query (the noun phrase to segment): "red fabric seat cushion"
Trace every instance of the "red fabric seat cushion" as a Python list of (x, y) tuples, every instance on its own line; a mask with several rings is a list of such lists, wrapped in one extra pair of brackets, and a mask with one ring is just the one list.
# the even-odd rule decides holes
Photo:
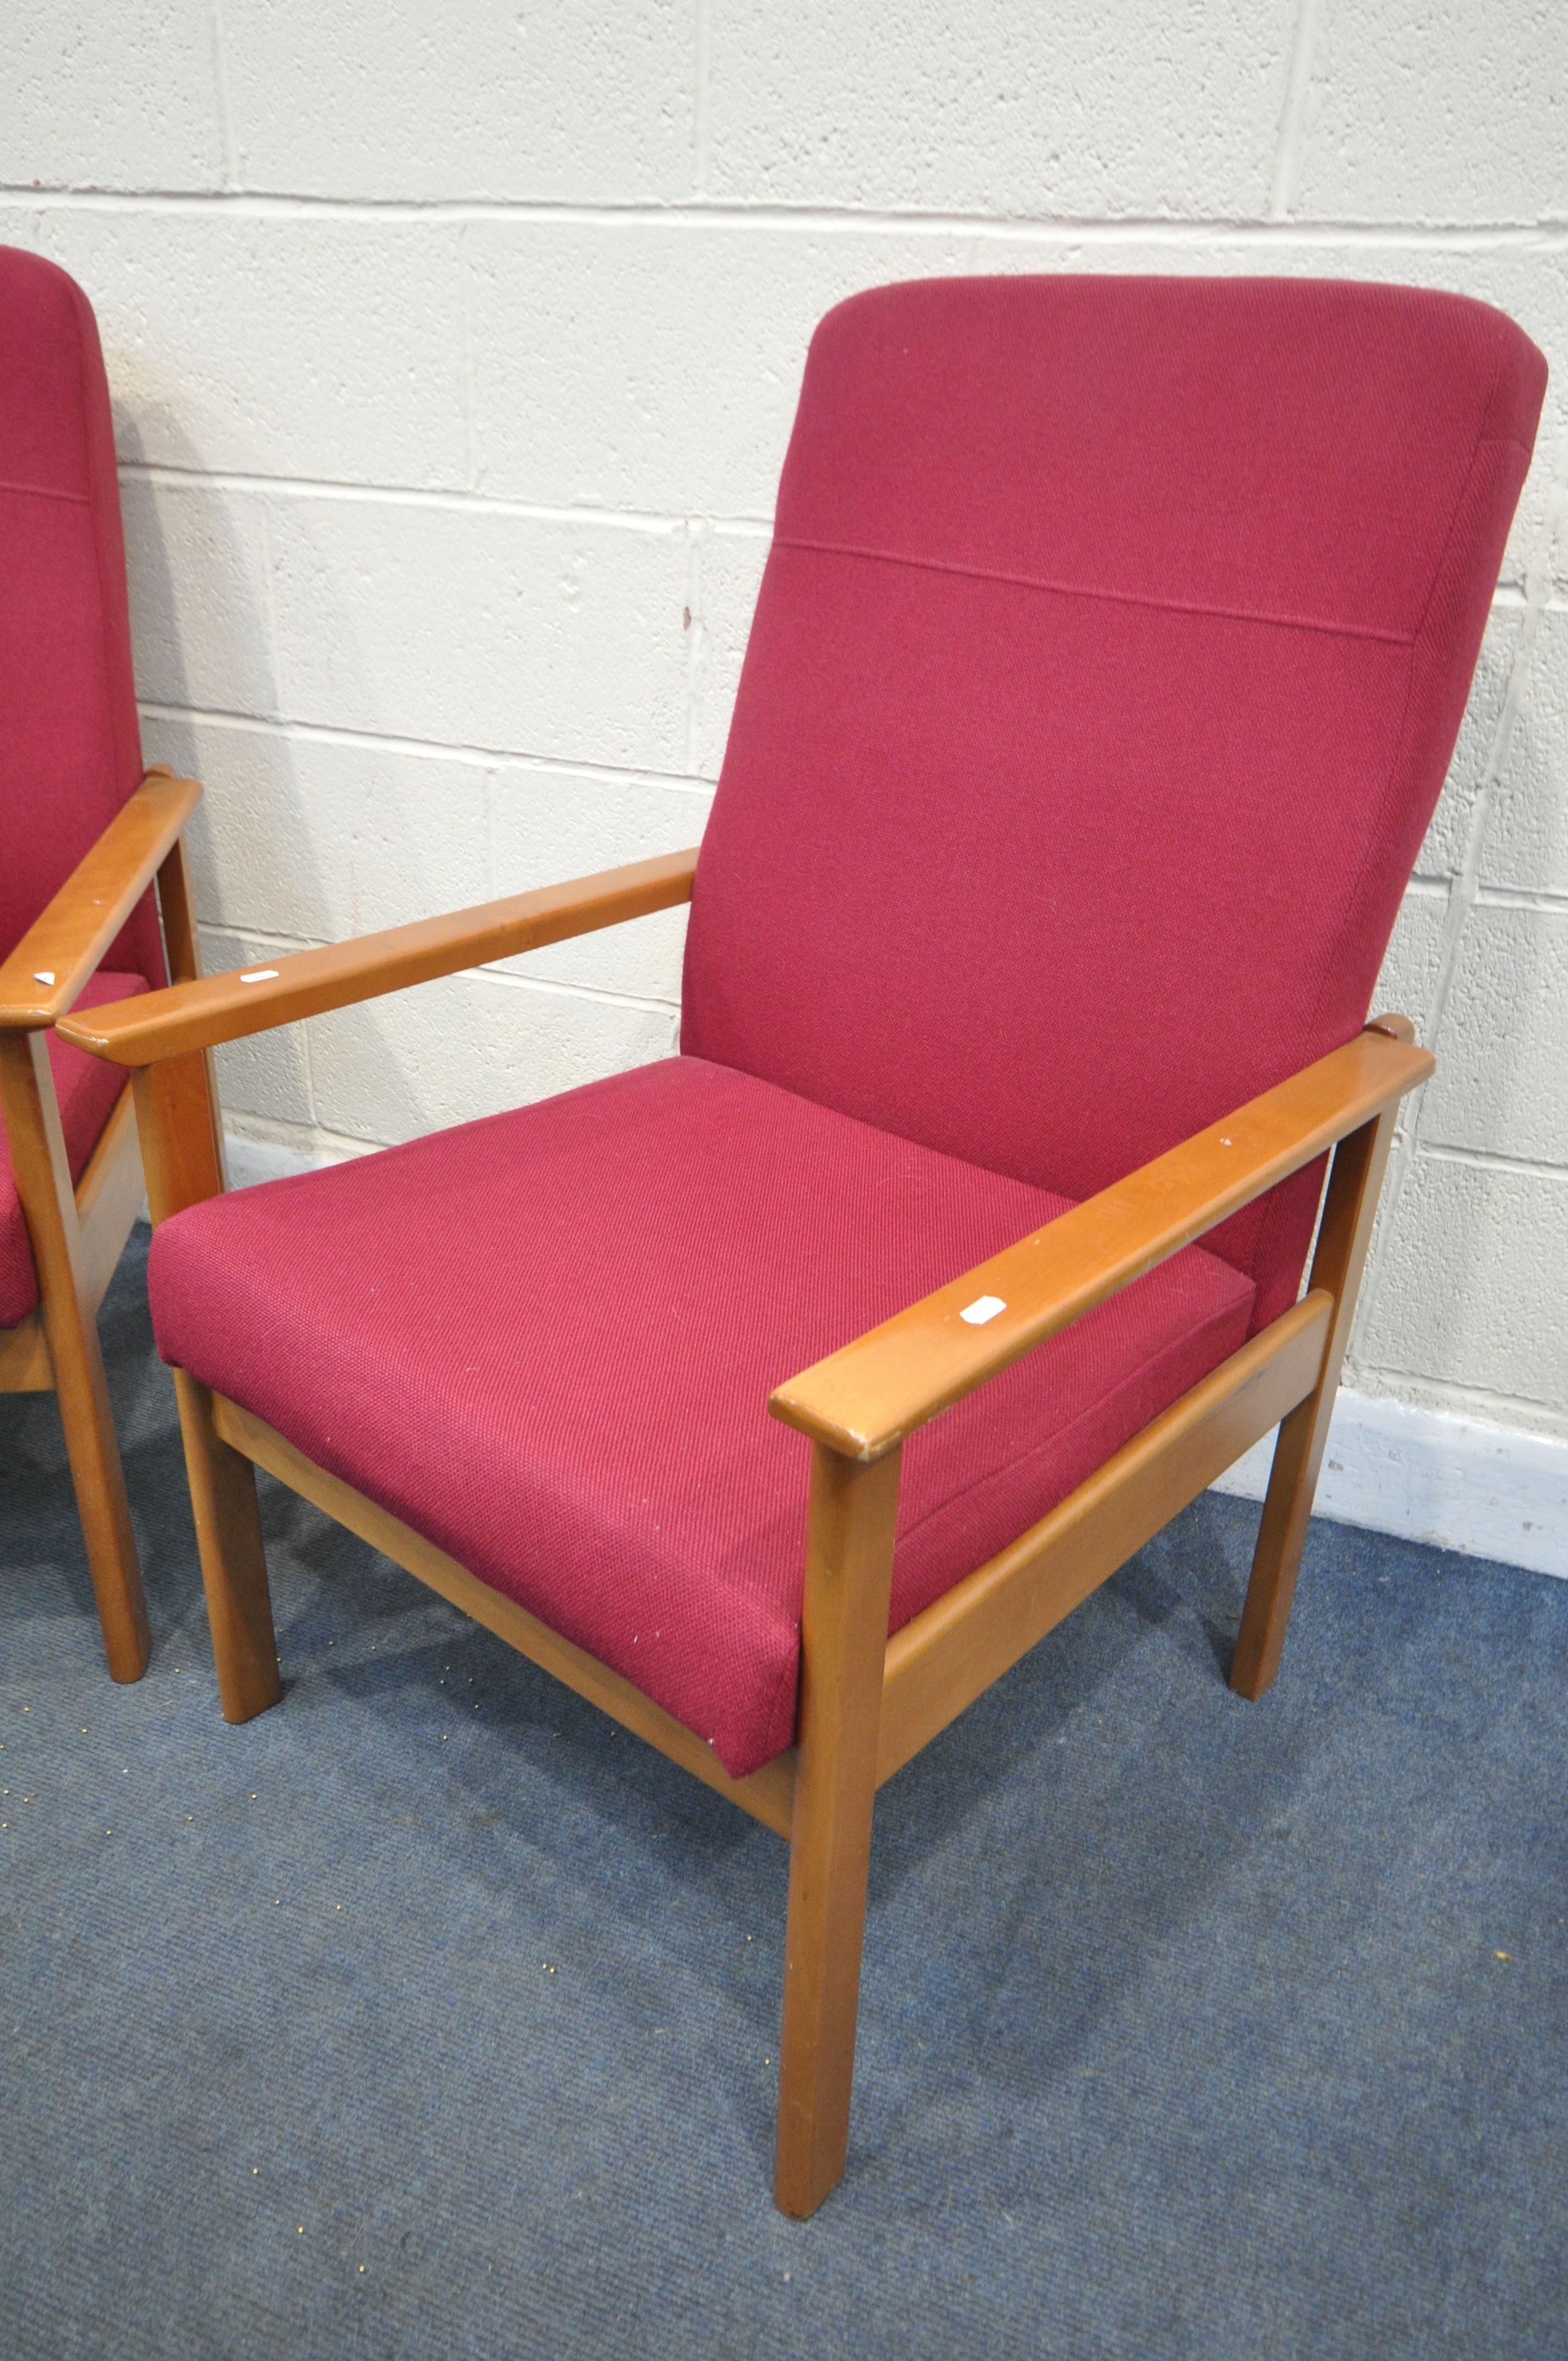
[[(51, 1035), (48, 1046), (60, 1111), (62, 1129), (72, 1180), (80, 1180), (127, 1077), (123, 1069), (77, 1050)], [(0, 1328), (14, 1327), (37, 1307), (38, 1298), (37, 1275), (8, 1152), (4, 1149), (4, 1130), (0, 1132)], [(82, 991), (75, 1005), (86, 1008), (144, 993), (148, 988), (142, 976), (100, 970)]]
[[(160, 1352), (273, 1424), (299, 1447), (649, 1693), (743, 1774), (792, 1742), (810, 1446), (765, 1412), (773, 1386), (877, 1321), (1064, 1211), (1068, 1201), (881, 1131), (736, 1071), (685, 1056), (323, 1172), (265, 1185), (192, 1207), (156, 1232), (148, 1281)], [(1245, 1337), (1254, 1289), (1220, 1258), (1190, 1248), (925, 1429), (906, 1445), (892, 1620), (895, 1629), (1048, 1509)]]

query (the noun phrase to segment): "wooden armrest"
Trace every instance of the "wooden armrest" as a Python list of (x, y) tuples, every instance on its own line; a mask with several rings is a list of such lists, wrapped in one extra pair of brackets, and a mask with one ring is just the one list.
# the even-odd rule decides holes
[(37, 1030), (52, 1026), (71, 1008), (173, 846), (203, 792), (199, 782), (176, 778), (160, 767), (150, 771), (0, 968), (0, 1028)]
[(60, 1026), (61, 1037), (85, 1050), (125, 1065), (140, 1068), (609, 926), (689, 900), (697, 851), (692, 849), (319, 949), (264, 961), (251, 970), (223, 973), (80, 1013)]
[[(1400, 1035), (1405, 1020), (1388, 1019), (1283, 1082), (778, 1387), (768, 1402), (771, 1414), (850, 1458), (868, 1463), (989, 1378), (1386, 1110), (1434, 1071), (1434, 1058)], [(978, 1324), (962, 1317), (966, 1310), (989, 1313)]]

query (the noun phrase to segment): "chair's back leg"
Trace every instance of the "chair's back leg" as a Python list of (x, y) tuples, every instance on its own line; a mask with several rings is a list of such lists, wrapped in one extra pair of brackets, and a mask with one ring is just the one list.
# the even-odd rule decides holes
[[(230, 1722), (244, 1722), (280, 1701), (281, 1692), (253, 1466), (219, 1436), (214, 1422), (211, 1392), (185, 1371), (176, 1369), (174, 1379), (223, 1712)], [(153, 1224), (223, 1191), (217, 1130), (207, 1061), (196, 1051), (136, 1071), (137, 1112)]]
[(799, 2218), (812, 2213), (840, 2178), (846, 2161), (880, 1713), (898, 1492), (899, 1451), (864, 1466), (817, 1444), (814, 1455), (803, 1629), (797, 1772), (793, 1812), (775, 2189), (779, 2209)]
[(61, 1422), (109, 1669), (115, 1681), (133, 1682), (145, 1672), (150, 1653), (149, 1628), (91, 1293), (83, 1268), (74, 1197), (47, 1050), (47, 1034), (38, 1032), (0, 1034), (0, 1093), (12, 1165), (37, 1268), (42, 1321), (49, 1349)]
[(1254, 1701), (1270, 1686), (1278, 1669), (1293, 1594), (1383, 1178), (1398, 1117), (1397, 1106), (1341, 1142), (1333, 1156), (1310, 1285), (1330, 1290), (1337, 1304), (1314, 1392), (1280, 1423), (1229, 1686)]

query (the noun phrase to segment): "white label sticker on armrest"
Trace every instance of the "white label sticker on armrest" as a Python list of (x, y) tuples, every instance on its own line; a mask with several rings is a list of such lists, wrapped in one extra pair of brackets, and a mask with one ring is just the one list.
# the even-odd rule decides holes
[(279, 972), (276, 969), (268, 968), (241, 973), (239, 979), (242, 983), (252, 983), (266, 980), (277, 979)]
[(54, 971), (35, 971), (34, 980), (48, 986), (52, 986), (56, 981), (56, 974)]
[(976, 1325), (984, 1324), (1007, 1309), (1004, 1300), (990, 1295), (983, 1295), (961, 1310), (959, 1316), (967, 1323)]

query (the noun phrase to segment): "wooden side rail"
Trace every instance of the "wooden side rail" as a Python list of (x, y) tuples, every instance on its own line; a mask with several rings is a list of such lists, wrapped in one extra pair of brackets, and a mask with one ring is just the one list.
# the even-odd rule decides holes
[(1391, 1107), (1435, 1070), (1433, 1057), (1409, 1041), (1371, 1027), (1356, 1038), (784, 1383), (769, 1400), (771, 1414), (847, 1457), (868, 1463), (1049, 1337)]
[(696, 848), (269, 961), (76, 1014), (58, 1028), (76, 1047), (126, 1066), (144, 1067), (617, 924), (690, 900), (696, 857)]
[(150, 771), (0, 968), (0, 1029), (38, 1030), (56, 1025), (72, 1005), (176, 844), (203, 791), (198, 782), (176, 778), (160, 767)]
[[(1178, 1401), (1045, 1518), (945, 1594), (885, 1642), (875, 1783), (884, 1783), (1287, 1411), (1310, 1395), (1318, 1378), (1333, 1306), (1329, 1295), (1311, 1293)], [(225, 1398), (214, 1396), (214, 1422), (223, 1441), (288, 1485), (729, 1799), (786, 1838), (790, 1835), (797, 1758), (787, 1752), (744, 1779), (731, 1779), (704, 1744), (620, 1675), (549, 1629), (373, 1502), (320, 1467), (258, 1417)]]
[(214, 1423), (223, 1442), (282, 1481), (559, 1680), (787, 1840), (791, 1832), (795, 1769), (794, 1752), (781, 1755), (744, 1778), (731, 1778), (710, 1748), (619, 1674), (554, 1631), (374, 1502), (314, 1463), (259, 1418), (222, 1396), (212, 1396)]
[(878, 1784), (886, 1781), (1286, 1415), (1310, 1397), (1320, 1378), (1335, 1307), (1331, 1294), (1320, 1289), (1307, 1295), (1151, 1422), (1047, 1515), (895, 1632), (887, 1644), (879, 1733)]

